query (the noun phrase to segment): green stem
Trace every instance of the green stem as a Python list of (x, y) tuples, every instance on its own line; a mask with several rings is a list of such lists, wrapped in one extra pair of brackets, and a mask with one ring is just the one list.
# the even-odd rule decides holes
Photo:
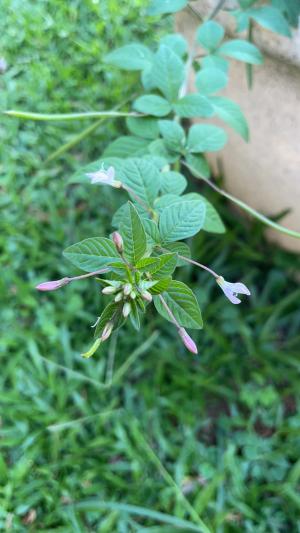
[(286, 228), (282, 225), (278, 224), (267, 217), (263, 215), (242, 201), (220, 188), (209, 180), (201, 175), (195, 168), (190, 166), (184, 161), (181, 163), (194, 175), (206, 183), (210, 187), (217, 192), (237, 205), (242, 209), (250, 214), (255, 218), (261, 221), (261, 222), (277, 231), (295, 238), (300, 238), (300, 232)]
[(52, 153), (45, 161), (46, 164), (57, 158), (67, 151), (74, 147), (75, 146), (84, 139), (92, 133), (104, 122), (106, 118), (104, 117), (103, 117), (87, 128), (82, 131), (81, 133), (74, 137), (68, 142), (63, 145)]
[(11, 117), (24, 119), (38, 121), (67, 121), (87, 119), (105, 117), (126, 117), (130, 116), (135, 117), (140, 117), (145, 116), (139, 113), (131, 112), (107, 111), (101, 111), (97, 112), (95, 111), (78, 113), (54, 114), (46, 114), (30, 112), (23, 111), (17, 110), (9, 110), (2, 113), (5, 115)]
[[(50, 162), (63, 154), (75, 146), (84, 139), (97, 130), (97, 129), (108, 117), (102, 117), (94, 123), (85, 129), (79, 134), (73, 137), (70, 141), (66, 143), (56, 150), (47, 158), (45, 162), (46, 164)], [(114, 108), (113, 111), (117, 111), (125, 105), (130, 101), (132, 97), (125, 100)]]
[(208, 18), (210, 20), (214, 18), (222, 8), (225, 3), (226, 0), (219, 0), (218, 4), (216, 6)]

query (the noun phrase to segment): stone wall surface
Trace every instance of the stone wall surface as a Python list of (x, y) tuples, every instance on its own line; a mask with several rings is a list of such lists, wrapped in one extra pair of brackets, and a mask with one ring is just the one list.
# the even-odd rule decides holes
[[(211, 153), (210, 158), (214, 165), (216, 157), (221, 157), (225, 176), (225, 186), (231, 193), (267, 215), (277, 215), (285, 209), (291, 210), (281, 221), (282, 225), (300, 232), (300, 31), (295, 31), (292, 39), (282, 37), (256, 26), (254, 33), (254, 42), (261, 48), (265, 55), (264, 65), (254, 68), (254, 85), (250, 91), (247, 86), (244, 64), (237, 61), (231, 61), (228, 87), (221, 93), (238, 103), (244, 111), (250, 127), (250, 142), (246, 143), (231, 129), (225, 128), (229, 135), (229, 142), (223, 151), (215, 156)], [(183, 11), (177, 16), (177, 26), (192, 45), (195, 30), (199, 24), (199, 20), (189, 12)], [(295, 239), (268, 229), (269, 237), (288, 249), (300, 251), (300, 239)], [(217, 0), (201, 0), (192, 4), (204, 16), (211, 12), (216, 4)], [(233, 35), (234, 27), (232, 23), (232, 16), (223, 13), (217, 17), (224, 25), (229, 36)], [(189, 79), (190, 89), (194, 90), (194, 79)], [(235, 5), (231, 0), (227, 5)]]

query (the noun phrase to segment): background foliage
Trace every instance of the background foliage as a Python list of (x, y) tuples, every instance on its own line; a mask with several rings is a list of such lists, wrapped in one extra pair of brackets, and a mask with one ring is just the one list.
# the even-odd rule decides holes
[[(203, 273), (184, 268), (181, 280), (191, 284), (202, 305), (206, 328), (195, 335), (201, 352), (195, 359), (179, 345), (169, 326), (153, 316), (138, 335), (129, 329), (120, 332), (115, 357), (116, 374), (111, 385), (111, 366), (115, 348), (113, 344), (93, 360), (82, 361), (78, 353), (90, 337), (89, 326), (101, 303), (95, 281), (70, 285), (61, 293), (43, 295), (32, 290), (37, 281), (65, 276), (70, 268), (60, 255), (62, 247), (91, 235), (106, 234), (111, 214), (121, 200), (104, 188), (94, 195), (84, 186), (66, 186), (67, 179), (79, 164), (99, 158), (103, 148), (116, 132), (122, 132), (122, 122), (107, 122), (69, 152), (45, 165), (45, 159), (91, 123), (44, 125), (2, 119), (0, 124), (1, 152), (1, 207), (4, 214), (0, 220), (1, 258), (1, 386), (0, 529), (18, 531), (71, 531), (129, 532), (133, 531), (172, 532), (182, 518), (196, 523), (178, 496), (180, 486), (191, 505), (213, 532), (297, 532), (300, 501), (298, 492), (300, 471), (299, 406), (299, 289), (293, 275), (299, 266), (299, 258), (275, 249), (263, 240), (261, 227), (229, 215), (222, 202), (217, 206), (228, 229), (225, 236), (199, 236), (193, 240), (193, 255), (222, 272), (226, 278), (238, 279), (243, 271), (254, 296), (242, 306), (233, 307), (219, 292), (213, 281)], [(0, 77), (0, 109), (18, 107), (46, 113), (109, 108), (132, 96), (136, 88), (136, 75), (112, 70), (100, 60), (108, 51), (133, 39), (148, 41), (157, 37), (170, 24), (169, 20), (145, 19), (143, 0), (120, 3), (115, 0), (96, 2), (3, 1), (0, 25), (0, 49), (8, 64), (7, 72)], [(158, 516), (142, 517), (129, 511), (100, 506), (102, 500), (127, 503), (166, 513), (174, 519), (173, 525), (163, 525)]]

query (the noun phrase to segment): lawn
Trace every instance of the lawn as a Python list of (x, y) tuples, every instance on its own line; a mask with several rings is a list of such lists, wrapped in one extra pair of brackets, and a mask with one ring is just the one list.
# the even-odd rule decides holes
[[(175, 334), (153, 311), (138, 334), (128, 326), (92, 359), (84, 360), (79, 355), (90, 343), (90, 327), (102, 304), (95, 280), (70, 285), (54, 293), (39, 293), (33, 289), (38, 282), (75, 273), (61, 256), (63, 247), (92, 235), (106, 235), (113, 210), (123, 202), (116, 193), (101, 189), (97, 195), (82, 185), (68, 185), (68, 179), (77, 168), (100, 157), (104, 146), (125, 127), (121, 121), (56, 123), (38, 123), (2, 118), (0, 125), (1, 218), (0, 223), (1, 261), (0, 438), (0, 531), (129, 533), (133, 532), (166, 533), (196, 531), (223, 533), (299, 533), (300, 423), (299, 409), (300, 291), (296, 276), (300, 262), (299, 257), (275, 248), (265, 240), (260, 224), (241, 218), (203, 185), (202, 191), (217, 207), (227, 227), (226, 236), (199, 235), (193, 242), (193, 256), (219, 270), (227, 279), (243, 279), (254, 295), (240, 306), (231, 306), (206, 273), (189, 268), (181, 269), (181, 280), (191, 283), (202, 307), (206, 327), (195, 338), (200, 349), (197, 357), (186, 352)], [(7, 71), (0, 76), (0, 109), (16, 108), (49, 113), (111, 108), (128, 101), (139, 88), (135, 73), (125, 74), (102, 63), (104, 54), (132, 39), (150, 43), (170, 28), (171, 21), (145, 18), (144, 1), (90, 0), (51, 1), (3, 0), (0, 24), (0, 54), (7, 62)], [(84, 130), (94, 125), (88, 136)]]

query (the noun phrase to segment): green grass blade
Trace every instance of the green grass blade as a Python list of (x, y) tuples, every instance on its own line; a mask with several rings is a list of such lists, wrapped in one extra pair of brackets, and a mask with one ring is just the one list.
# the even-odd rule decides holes
[(200, 527), (186, 520), (177, 518), (173, 516), (146, 508), (128, 504), (108, 501), (108, 502), (98, 500), (90, 500), (79, 502), (74, 504), (74, 508), (80, 511), (96, 512), (102, 509), (107, 510), (112, 510), (126, 513), (158, 521), (165, 524), (171, 525), (179, 529), (185, 529), (191, 531), (201, 532), (205, 530)]

